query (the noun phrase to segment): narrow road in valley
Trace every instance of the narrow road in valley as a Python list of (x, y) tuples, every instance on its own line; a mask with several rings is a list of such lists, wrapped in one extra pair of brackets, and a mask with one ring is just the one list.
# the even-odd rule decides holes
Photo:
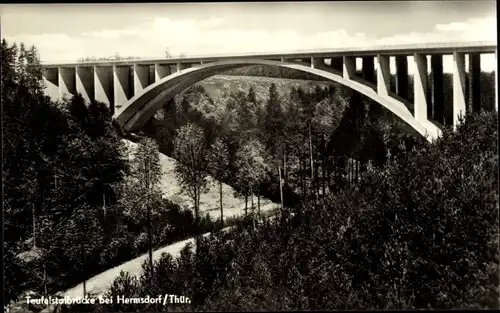
[[(128, 273), (137, 277), (142, 273), (142, 265), (149, 257), (147, 252), (142, 255), (103, 272), (91, 278), (86, 281), (86, 293), (95, 296), (102, 295), (107, 292), (107, 291), (115, 279), (119, 276), (121, 271), (128, 272)], [(182, 249), (190, 243), (194, 249), (194, 237), (192, 237), (187, 239), (171, 244), (153, 251), (153, 260), (155, 261), (159, 260), (164, 253), (170, 253), (174, 259), (178, 257)], [(63, 297), (67, 296), (71, 298), (83, 297), (83, 282), (65, 291), (58, 293), (57, 297)], [(27, 306), (24, 298), (19, 301), (19, 302), (13, 305), (10, 312), (27, 312)], [(272, 202), (261, 206), (261, 212), (267, 212), (278, 206)], [(52, 312), (54, 308), (51, 306), (52, 311), (46, 308), (39, 312), (44, 313)], [(233, 227), (227, 227), (222, 230), (227, 231)], [(210, 233), (206, 233), (202, 236), (206, 237), (210, 235)]]

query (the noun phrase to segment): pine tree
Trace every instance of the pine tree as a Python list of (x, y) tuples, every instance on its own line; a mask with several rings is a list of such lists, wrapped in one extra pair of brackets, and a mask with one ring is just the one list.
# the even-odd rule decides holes
[(268, 100), (266, 104), (266, 113), (264, 123), (264, 130), (266, 134), (266, 140), (268, 149), (270, 150), (272, 155), (277, 155), (278, 150), (283, 140), (284, 136), (284, 117), (278, 92), (275, 84), (273, 83), (270, 87)]

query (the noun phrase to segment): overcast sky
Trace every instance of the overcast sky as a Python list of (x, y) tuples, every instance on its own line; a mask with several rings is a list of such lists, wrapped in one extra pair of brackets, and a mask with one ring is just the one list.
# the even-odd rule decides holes
[[(476, 1), (424, 1), (390, 2), (378, 1), (301, 3), (297, 2), (259, 3), (121, 4), (102, 4), (0, 5), (2, 37), (11, 42), (23, 42), (28, 45), (34, 44), (40, 51), (42, 61), (72, 61), (85, 56), (110, 56), (118, 53), (123, 56), (152, 57), (163, 57), (167, 47), (173, 56), (183, 53), (189, 55), (212, 54), (223, 53), (272, 52), (328, 48), (410, 43), (496, 40), (496, 14), (495, 1)], [(482, 57), (482, 68), (488, 71), (496, 67), (494, 55)], [(450, 65), (445, 61), (445, 69)]]

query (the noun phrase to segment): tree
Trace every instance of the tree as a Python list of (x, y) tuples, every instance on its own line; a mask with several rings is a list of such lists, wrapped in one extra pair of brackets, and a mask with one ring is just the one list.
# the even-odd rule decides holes
[(209, 172), (212, 173), (214, 178), (218, 179), (219, 184), (219, 188), (221, 219), (221, 228), (225, 227), (224, 226), (223, 211), (223, 194), (222, 185), (223, 181), (229, 177), (228, 169), (229, 163), (229, 155), (227, 147), (225, 143), (221, 138), (217, 138), (215, 142), (211, 145), (208, 158), (209, 162)]
[(277, 155), (279, 147), (283, 141), (284, 133), (284, 118), (278, 92), (275, 84), (273, 83), (270, 87), (269, 92), (269, 96), (268, 100), (266, 104), (266, 113), (264, 123), (264, 129), (266, 136), (266, 141), (268, 149), (271, 151), (271, 155)]
[(150, 267), (152, 268), (153, 264), (152, 253), (151, 213), (151, 208), (154, 197), (159, 197), (158, 184), (163, 174), (160, 162), (158, 145), (154, 139), (148, 138), (143, 138), (139, 144), (134, 156), (132, 163), (132, 170), (133, 176), (137, 181), (137, 185), (142, 191), (144, 198), (143, 202), (146, 207), (147, 211), (148, 237)]
[(252, 135), (254, 129), (256, 124), (255, 117), (252, 106), (255, 105), (249, 101), (243, 92), (236, 92), (235, 99), (235, 108), (237, 113), (236, 120), (238, 126), (238, 130), (239, 134), (243, 137), (247, 137)]
[(195, 221), (196, 227), (199, 227), (200, 216), (199, 211), (200, 197), (201, 193), (205, 191), (207, 185), (206, 176), (208, 161), (205, 154), (207, 150), (205, 146), (205, 135), (202, 128), (195, 124), (189, 122), (178, 130), (174, 140), (174, 154), (176, 161), (174, 170), (175, 174), (184, 190), (186, 190), (193, 201), (195, 214)]
[[(262, 182), (269, 170), (266, 158), (264, 146), (257, 140), (253, 139), (248, 142), (241, 147), (236, 154), (236, 165), (238, 173), (237, 174), (238, 180), (237, 184), (241, 192), (245, 198), (245, 215), (247, 215), (247, 201), (249, 196), (253, 197), (253, 193), (258, 185)], [(259, 215), (260, 213), (260, 192), (258, 197), (259, 205)], [(252, 200), (252, 214), (254, 209), (253, 202)]]

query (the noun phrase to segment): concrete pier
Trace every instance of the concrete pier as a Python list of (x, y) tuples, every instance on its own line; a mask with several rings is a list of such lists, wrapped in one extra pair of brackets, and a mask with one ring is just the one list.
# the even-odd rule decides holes
[(60, 97), (62, 98), (66, 97), (70, 97), (76, 93), (75, 69), (74, 67), (73, 67), (60, 67), (58, 72), (59, 76), (58, 80)]
[(95, 100), (107, 104), (112, 112), (114, 112), (113, 91), (113, 66), (94, 66), (94, 80)]
[(444, 101), (443, 68), (443, 55), (431, 55), (431, 89), (432, 94), (431, 109), (429, 116), (439, 123), (444, 124)]
[(476, 53), (469, 53), (469, 91), (468, 108), (474, 112), (479, 112), (481, 108), (480, 80), (481, 78), (480, 54)]
[(417, 121), (427, 121), (427, 81), (428, 77), (427, 66), (427, 59), (425, 55), (415, 53), (414, 56), (415, 69), (414, 78), (414, 116)]
[(386, 96), (389, 94), (390, 88), (390, 80), (391, 76), (390, 69), (389, 56), (382, 55), (378, 54), (377, 57), (377, 63), (378, 67), (377, 74), (377, 91), (379, 95)]
[(130, 70), (130, 66), (114, 66), (114, 93), (115, 105), (118, 107), (127, 102), (130, 97), (129, 94), (130, 87), (129, 82)]
[(464, 116), (466, 112), (466, 106), (465, 91), (466, 87), (465, 82), (465, 53), (459, 52), (454, 52), (453, 55), (453, 127), (456, 128), (458, 124), (460, 116)]
[(76, 69), (76, 90), (78, 94), (79, 92), (88, 104), (95, 99), (94, 80), (94, 68), (89, 66), (83, 67), (79, 65)]

